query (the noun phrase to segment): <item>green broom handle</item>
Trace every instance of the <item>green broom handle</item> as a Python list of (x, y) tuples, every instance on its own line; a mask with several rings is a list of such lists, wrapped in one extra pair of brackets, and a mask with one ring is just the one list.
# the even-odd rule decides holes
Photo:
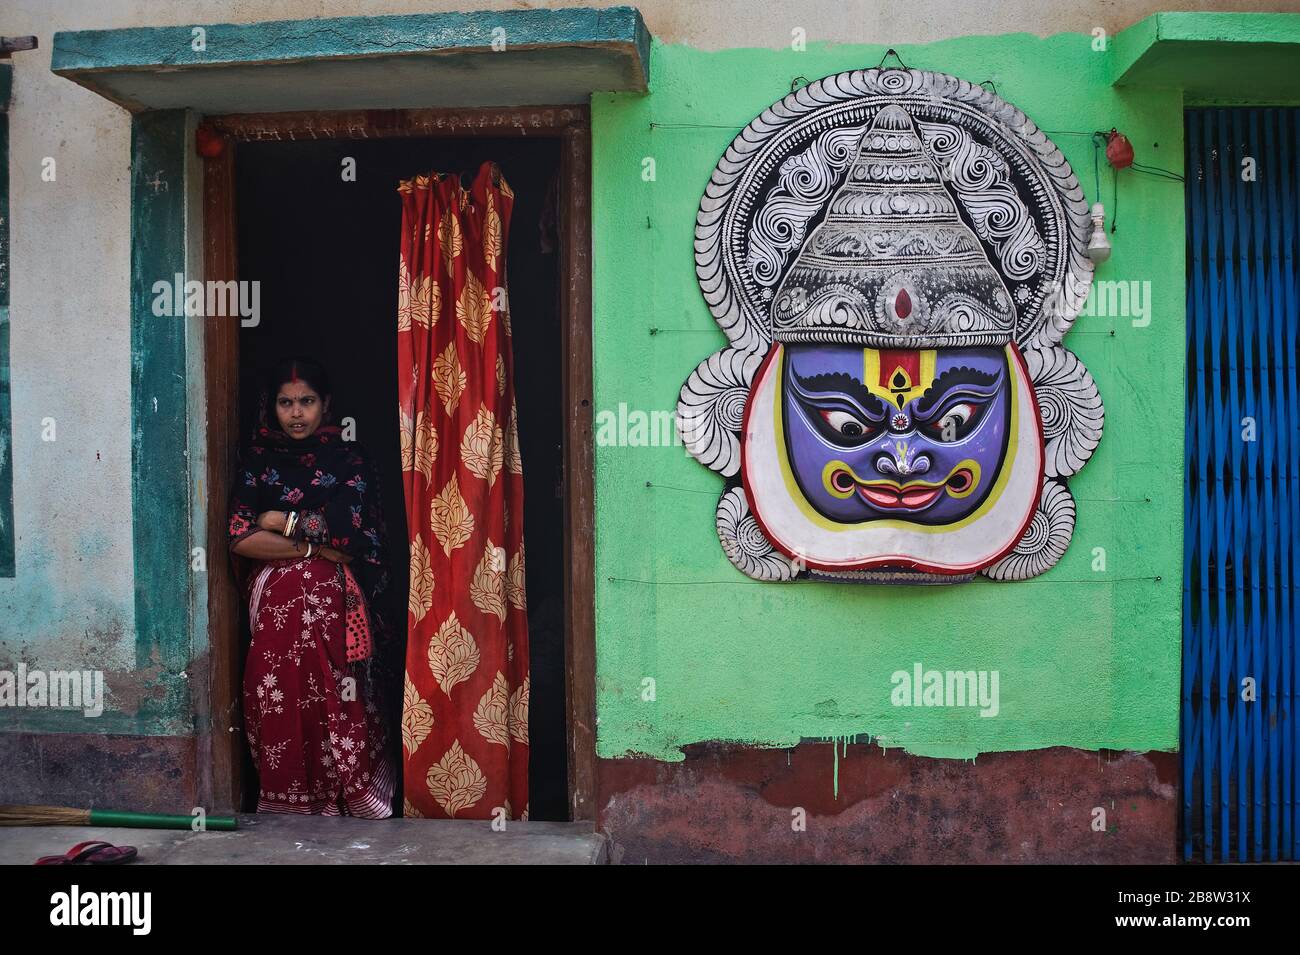
[[(89, 824), (93, 826), (168, 829), (192, 829), (195, 819), (192, 815), (140, 813), (135, 812), (91, 809)], [(237, 827), (236, 819), (232, 817), (216, 816), (208, 816), (203, 824), (207, 831), (234, 831)]]

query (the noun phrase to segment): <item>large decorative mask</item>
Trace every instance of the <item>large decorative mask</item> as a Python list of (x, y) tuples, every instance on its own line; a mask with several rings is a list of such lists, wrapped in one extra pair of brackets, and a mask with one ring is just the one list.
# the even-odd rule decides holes
[(1023, 114), (984, 89), (943, 74), (894, 68), (840, 73), (804, 87), (767, 110), (737, 137), (714, 171), (697, 218), (695, 261), (704, 296), (731, 345), (702, 362), (683, 387), (677, 413), (685, 445), (697, 459), (729, 480), (718, 507), (717, 527), (724, 550), (738, 569), (759, 580), (820, 579), (929, 583), (969, 580), (977, 571), (995, 579), (1021, 579), (1041, 573), (1061, 558), (1073, 532), (1074, 503), (1064, 479), (1078, 471), (1099, 444), (1104, 414), (1095, 382), (1077, 358), (1060, 344), (1087, 295), (1093, 269), (1085, 253), (1091, 219), (1077, 181), (1059, 150)]

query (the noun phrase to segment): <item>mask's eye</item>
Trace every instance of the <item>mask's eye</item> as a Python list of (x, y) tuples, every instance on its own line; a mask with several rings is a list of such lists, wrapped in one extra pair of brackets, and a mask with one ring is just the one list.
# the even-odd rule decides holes
[(842, 411), (832, 410), (818, 410), (820, 415), (835, 437), (852, 442), (860, 441), (870, 437), (872, 433), (871, 426), (855, 416)]
[(966, 401), (951, 406), (944, 415), (926, 426), (931, 433), (940, 440), (946, 442), (954, 442), (963, 438), (970, 433), (979, 413), (979, 407)]

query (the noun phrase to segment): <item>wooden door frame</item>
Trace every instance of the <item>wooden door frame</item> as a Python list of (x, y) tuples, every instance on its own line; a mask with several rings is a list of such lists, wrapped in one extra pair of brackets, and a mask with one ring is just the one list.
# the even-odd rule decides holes
[[(561, 186), (561, 309), (563, 333), (565, 530), (564, 545), (566, 724), (569, 812), (572, 820), (595, 820), (595, 765), (594, 484), (592, 385), (590, 123), (587, 106), (305, 112), (209, 116), (203, 122), (225, 141), (221, 155), (205, 160), (203, 195), (203, 248), (205, 279), (222, 281), (238, 279), (234, 187), (235, 154), (240, 142), (417, 137), (520, 137), (560, 139)], [(227, 560), (213, 560), (209, 569), (208, 607), (211, 645), (212, 785), (218, 809), (238, 809), (242, 793), (242, 726), (239, 685), (240, 600)], [(209, 554), (227, 553), (227, 508), (237, 439), (239, 375), (238, 322), (207, 322), (204, 331)]]

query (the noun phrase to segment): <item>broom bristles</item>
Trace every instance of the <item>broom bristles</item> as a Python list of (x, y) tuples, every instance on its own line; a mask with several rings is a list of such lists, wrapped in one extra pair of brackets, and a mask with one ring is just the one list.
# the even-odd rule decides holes
[(0, 805), (0, 826), (89, 825), (90, 810), (65, 807), (34, 805)]

